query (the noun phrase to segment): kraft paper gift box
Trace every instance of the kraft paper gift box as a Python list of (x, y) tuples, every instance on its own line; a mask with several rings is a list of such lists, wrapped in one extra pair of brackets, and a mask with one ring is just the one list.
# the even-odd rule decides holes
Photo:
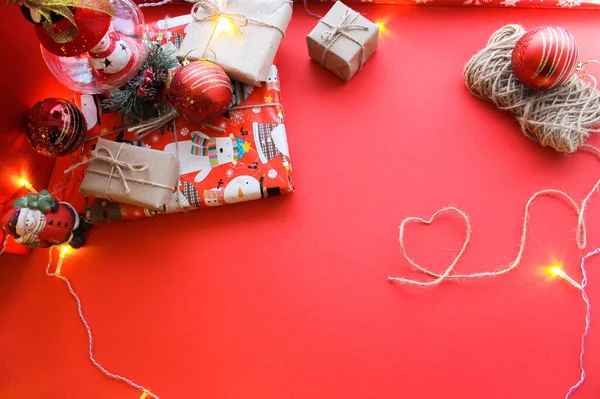
[(347, 82), (356, 74), (377, 48), (379, 32), (379, 27), (338, 0), (332, 7), (328, 13), (321, 19), (313, 30), (307, 37), (307, 43), (310, 57)]
[(232, 79), (257, 87), (266, 80), (278, 48), (292, 15), (292, 4), (287, 0), (201, 0), (195, 4), (192, 10), (193, 21), (186, 29), (186, 36), (177, 54), (182, 61), (185, 57), (190, 61), (205, 58), (221, 66)]
[(79, 190), (80, 193), (127, 204), (135, 205), (151, 209), (159, 209), (168, 202), (176, 189), (179, 176), (179, 168), (176, 157), (172, 154), (128, 144), (114, 142), (99, 138)]

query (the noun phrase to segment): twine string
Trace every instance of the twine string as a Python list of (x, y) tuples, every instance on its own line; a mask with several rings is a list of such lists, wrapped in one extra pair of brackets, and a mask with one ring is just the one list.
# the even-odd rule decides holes
[(307, 0), (303, 0), (304, 8), (308, 15), (309, 15), (316, 18), (321, 19), (324, 17), (310, 10), (307, 3)]
[(341, 37), (343, 37), (355, 43), (360, 47), (359, 60), (359, 68), (362, 68), (365, 48), (363, 43), (356, 39), (348, 33), (348, 31), (357, 30), (368, 30), (367, 26), (356, 24), (353, 22), (361, 15), (356, 12), (350, 13), (350, 9), (346, 9), (342, 20), (336, 25), (334, 25), (322, 18), (318, 21), (331, 29), (331, 31), (326, 31), (321, 34), (321, 37), (326, 44), (321, 61), (321, 66), (325, 65), (326, 57), (334, 43)]
[[(448, 279), (466, 279), (486, 277), (496, 277), (507, 273), (516, 268), (521, 262), (526, 244), (531, 207), (536, 199), (542, 196), (554, 196), (561, 197), (567, 201), (575, 211), (578, 218), (576, 234), (576, 243), (581, 250), (587, 246), (587, 230), (584, 217), (586, 207), (593, 195), (600, 186), (600, 180), (598, 180), (579, 206), (573, 198), (563, 191), (552, 189), (541, 190), (533, 194), (526, 203), (521, 237), (517, 254), (514, 260), (507, 265), (502, 266), (495, 271), (464, 274), (452, 274), (453, 270), (465, 252), (471, 237), (471, 222), (467, 214), (455, 207), (446, 207), (439, 210), (427, 220), (417, 217), (407, 217), (400, 224), (399, 242), (402, 255), (411, 266), (436, 279), (429, 281), (423, 281), (399, 277), (388, 277), (390, 282), (421, 286), (430, 286), (437, 285)], [(463, 219), (466, 226), (465, 238), (461, 249), (443, 273), (436, 273), (419, 264), (412, 258), (408, 254), (405, 247), (405, 232), (407, 224), (416, 223), (430, 225), (438, 216), (450, 212), (457, 212)]]
[(81, 321), (85, 328), (88, 338), (88, 353), (90, 360), (95, 367), (108, 377), (115, 380), (123, 382), (155, 399), (161, 399), (156, 395), (144, 387), (123, 376), (110, 372), (99, 363), (95, 358), (93, 352), (93, 337), (91, 329), (83, 313), (82, 306), (80, 299), (73, 288), (70, 281), (61, 274), (57, 274), (50, 271), (53, 261), (52, 253), (53, 247), (49, 248), (49, 260), (45, 272), (48, 277), (55, 277), (63, 281), (66, 285), (70, 293), (77, 305), (78, 314)]
[(9, 234), (6, 234), (6, 236), (4, 240), (3, 241), (2, 247), (0, 249), (0, 255), (2, 255), (6, 250), (10, 236)]
[[(110, 172), (97, 171), (89, 169), (85, 172), (108, 176), (104, 194), (108, 197), (109, 186), (116, 172), (122, 183), (127, 194), (132, 193), (127, 182), (129, 181), (162, 188), (172, 189), (172, 187), (149, 181), (125, 176), (123, 169), (127, 170), (134, 173), (138, 173), (146, 170), (149, 168), (147, 164), (133, 164), (123, 160), (118, 160), (126, 143), (121, 143), (116, 156), (107, 147), (97, 146), (92, 158), (73, 165), (64, 172), (66, 174), (73, 171), (81, 166), (97, 161), (103, 162), (109, 164), (111, 168)], [(107, 155), (101, 155), (102, 152)]]
[(585, 327), (581, 339), (581, 347), (579, 359), (579, 364), (581, 373), (578, 382), (573, 385), (566, 394), (565, 399), (570, 399), (575, 392), (586, 380), (586, 372), (584, 363), (585, 359), (587, 337), (588, 337), (591, 324), (591, 302), (587, 293), (588, 277), (585, 264), (588, 259), (600, 253), (600, 248), (599, 248), (589, 253), (583, 257), (580, 266), (583, 277), (581, 285), (582, 298), (586, 306)]
[[(236, 13), (228, 13), (221, 10), (218, 6), (207, 0), (187, 0), (190, 2), (194, 3), (191, 13), (192, 16), (196, 22), (204, 22), (214, 20), (220, 18), (225, 18), (237, 27), (239, 32), (242, 33), (241, 28), (246, 26), (250, 23), (261, 26), (277, 30), (282, 36), (282, 38), (285, 37), (285, 31), (278, 26), (250, 18), (242, 14)], [(200, 8), (204, 9), (209, 15), (200, 18), (198, 15)]]

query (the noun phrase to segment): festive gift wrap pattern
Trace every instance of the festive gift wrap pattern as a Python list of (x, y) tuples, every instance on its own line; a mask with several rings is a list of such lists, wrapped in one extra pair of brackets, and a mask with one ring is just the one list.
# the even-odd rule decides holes
[[(286, 194), (293, 191), (292, 169), (280, 96), (277, 65), (272, 65), (266, 82), (258, 87), (250, 86), (235, 82), (231, 109), (223, 116), (208, 126), (195, 125), (179, 118), (161, 129), (141, 138), (121, 128), (128, 124), (117, 112), (102, 114), (100, 97), (82, 96), (78, 101), (93, 123), (88, 133), (88, 139), (100, 136), (106, 139), (167, 152), (178, 156), (180, 167), (180, 177), (179, 190), (173, 193), (169, 202), (157, 211), (80, 194), (76, 188), (80, 185), (84, 175), (84, 168), (75, 172), (64, 183), (69, 188), (60, 192), (61, 200), (70, 202), (84, 215), (86, 220), (95, 224), (112, 221), (134, 220), (163, 213), (169, 213), (232, 204)], [(181, 25), (168, 31), (164, 31), (164, 20), (155, 26), (153, 39), (161, 44), (180, 45), (185, 27)], [(89, 140), (78, 154), (70, 159), (73, 164), (90, 158), (97, 140)]]

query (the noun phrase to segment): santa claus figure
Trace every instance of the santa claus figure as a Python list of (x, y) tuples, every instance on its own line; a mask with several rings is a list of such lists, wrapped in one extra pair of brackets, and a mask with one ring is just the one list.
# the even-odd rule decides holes
[(65, 244), (69, 244), (76, 249), (83, 244), (83, 232), (80, 226), (79, 216), (70, 204), (56, 201), (48, 191), (44, 190), (37, 194), (31, 193), (13, 202), (13, 208), (3, 216), (1, 223), (3, 230), (14, 237), (15, 242), (32, 247), (39, 247), (43, 248)]

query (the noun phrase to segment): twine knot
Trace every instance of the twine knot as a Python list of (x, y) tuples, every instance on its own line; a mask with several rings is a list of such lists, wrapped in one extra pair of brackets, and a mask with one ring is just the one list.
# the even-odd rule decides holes
[[(239, 29), (241, 33), (240, 28), (248, 25), (249, 19), (245, 16), (241, 14), (237, 13), (227, 13), (222, 10), (216, 5), (206, 0), (202, 0), (195, 2), (192, 8), (191, 14), (195, 21), (202, 21), (210, 19), (214, 19), (225, 18)], [(209, 15), (202, 18), (198, 18), (196, 14), (198, 13), (199, 8), (203, 8)]]
[[(119, 176), (127, 194), (130, 194), (130, 189), (123, 171), (125, 169), (135, 173), (139, 173), (148, 169), (148, 164), (133, 164), (123, 160), (118, 159), (122, 151), (123, 147), (128, 144), (122, 143), (115, 157), (107, 147), (96, 147), (93, 159), (107, 163), (111, 165), (111, 171), (110, 171), (106, 186), (106, 193), (108, 192), (108, 188), (112, 179), (114, 173), (117, 172)], [(107, 155), (99, 155), (102, 151)]]
[[(224, 18), (234, 25), (242, 35), (241, 28), (247, 26), (250, 22), (257, 25), (275, 29), (285, 38), (285, 32), (280, 27), (250, 18), (242, 14), (236, 13), (228, 13), (223, 10), (212, 2), (208, 0), (186, 0), (194, 4), (191, 11), (192, 18), (197, 22), (202, 22), (212, 20), (217, 20), (220, 18)], [(203, 9), (209, 14), (204, 17), (200, 17), (197, 15), (201, 7)]]
[(368, 30), (367, 26), (353, 23), (359, 16), (360, 14), (356, 12), (352, 15), (349, 10), (346, 10), (342, 19), (336, 26), (330, 23), (323, 18), (318, 21), (327, 26), (332, 30), (321, 33), (321, 37), (327, 44), (321, 60), (321, 65), (324, 66), (326, 56), (333, 44), (341, 37), (347, 38), (348, 39), (360, 46), (359, 63), (361, 69), (363, 65), (364, 44), (349, 34), (348, 31), (357, 30)]
[[(111, 165), (111, 170), (107, 175), (108, 177), (105, 188), (105, 194), (108, 198), (108, 190), (113, 177), (116, 172), (124, 187), (127, 194), (131, 193), (126, 177), (123, 171), (123, 169), (136, 173), (144, 171), (148, 169), (148, 164), (134, 164), (123, 160), (119, 160), (119, 157), (126, 143), (122, 143), (116, 155), (113, 155), (109, 148), (97, 146), (93, 154), (93, 157), (89, 159), (73, 165), (63, 173), (65, 174), (93, 161), (100, 161)], [(104, 153), (106, 155), (100, 155), (100, 153)]]

